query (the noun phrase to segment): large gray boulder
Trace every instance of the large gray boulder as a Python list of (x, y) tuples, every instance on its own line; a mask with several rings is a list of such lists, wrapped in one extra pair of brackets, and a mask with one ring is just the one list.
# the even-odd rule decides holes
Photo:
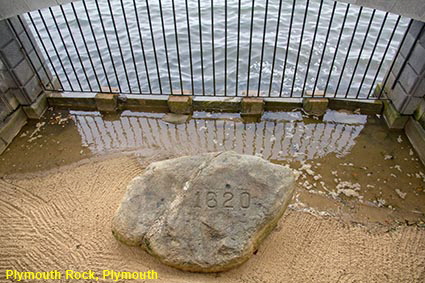
[(258, 157), (238, 154), (234, 152), (219, 152), (173, 159), (153, 163), (145, 169), (144, 174), (133, 179), (114, 217), (112, 230), (116, 238), (129, 245), (140, 246), (165, 264), (184, 270), (196, 272), (215, 272), (227, 270), (243, 263), (254, 253), (261, 242), (271, 231), (285, 211), (294, 191), (294, 179), (292, 170), (286, 167), (273, 164)]

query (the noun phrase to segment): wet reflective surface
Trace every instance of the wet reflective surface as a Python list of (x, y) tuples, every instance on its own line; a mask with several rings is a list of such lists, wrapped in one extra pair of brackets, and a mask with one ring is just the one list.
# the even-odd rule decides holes
[[(188, 123), (177, 125), (165, 122), (161, 119), (164, 114), (139, 113), (125, 112), (116, 120), (103, 119), (99, 113), (93, 112), (76, 112), (71, 112), (72, 119), (76, 124), (82, 139), (83, 146), (87, 146), (93, 153), (98, 153), (113, 150), (125, 150), (137, 148), (152, 149), (159, 149), (180, 154), (185, 153), (191, 154), (196, 153), (214, 151), (233, 150), (239, 153), (257, 155), (270, 160), (302, 160), (318, 158), (330, 153), (341, 155), (347, 154), (354, 144), (354, 140), (363, 128), (367, 118), (359, 115), (349, 115), (342, 113), (329, 112), (324, 118), (324, 124), (316, 120), (303, 120), (301, 112), (281, 113), (266, 113), (261, 122), (244, 124), (240, 118), (240, 114), (214, 114), (197, 112)], [(337, 122), (339, 118), (343, 122), (345, 118), (347, 123)]]
[(176, 125), (162, 121), (164, 114), (125, 111), (119, 115), (103, 115), (97, 112), (67, 111), (51, 111), (39, 122), (32, 122), (25, 127), (6, 152), (0, 156), (0, 177), (7, 178), (29, 173), (36, 174), (79, 161), (92, 162), (99, 157), (107, 158), (113, 154), (128, 154), (136, 157), (158, 155), (155, 160), (212, 151), (233, 150), (239, 153), (257, 155), (276, 163), (289, 164), (298, 175), (296, 196), (290, 207), (316, 215), (335, 216), (344, 220), (362, 223), (389, 223), (393, 225), (403, 224), (424, 226), (425, 214), (425, 170), (402, 132), (389, 132), (381, 119), (346, 112), (328, 111), (322, 121), (306, 117), (300, 112), (285, 112), (265, 113), (261, 122), (245, 124), (238, 114), (220, 114), (196, 112), (187, 123)]

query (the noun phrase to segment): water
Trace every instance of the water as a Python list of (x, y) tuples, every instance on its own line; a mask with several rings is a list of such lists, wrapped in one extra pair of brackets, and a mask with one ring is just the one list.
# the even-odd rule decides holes
[[(194, 94), (214, 94), (214, 80), (217, 95), (235, 95), (246, 89), (258, 90), (260, 67), (262, 67), (261, 90), (265, 95), (279, 96), (282, 81), (282, 96), (300, 96), (303, 89), (310, 90), (314, 87), (323, 51), (324, 53), (316, 88), (323, 91), (330, 74), (328, 93), (334, 93), (341, 77), (338, 95), (346, 95), (351, 77), (353, 81), (348, 96), (355, 96), (366, 72), (360, 96), (365, 97), (370, 93), (375, 76), (379, 72), (376, 83), (382, 80), (407, 26), (409, 19), (401, 19), (385, 58), (383, 56), (389, 39), (394, 29), (398, 16), (390, 14), (386, 19), (381, 36), (377, 37), (386, 13), (376, 10), (369, 32), (365, 33), (374, 10), (363, 8), (351, 51), (347, 53), (360, 7), (352, 5), (349, 10), (339, 46), (336, 46), (347, 6), (344, 2), (337, 4), (334, 18), (331, 25), (329, 39), (325, 49), (325, 40), (334, 1), (324, 1), (314, 46), (312, 47), (320, 1), (311, 0), (307, 12), (304, 34), (300, 45), (306, 1), (296, 1), (293, 25), (289, 37), (289, 30), (292, 7), (291, 1), (284, 1), (282, 8), (272, 82), (270, 86), (279, 4), (277, 0), (269, 1), (264, 41), (263, 34), (265, 19), (265, 1), (256, 1), (254, 11), (250, 66), (248, 61), (250, 49), (251, 1), (241, 0), (240, 21), (239, 63), (237, 67), (238, 41), (238, 1), (227, 1), (227, 60), (225, 51), (225, 1), (213, 1), (215, 65), (212, 59), (211, 2), (201, 1), (201, 27), (198, 15), (198, 1), (188, 0), (189, 24), (188, 28), (185, 1), (175, 0), (178, 45), (180, 49), (177, 53), (172, 1), (162, 1), (162, 5), (167, 53), (165, 51), (159, 5), (159, 1), (149, 1), (149, 5), (156, 48), (154, 50), (147, 12), (146, 1), (136, 1), (142, 39), (140, 39), (133, 2), (129, 0), (123, 0), (128, 26), (125, 25), (121, 1), (110, 0), (121, 50), (119, 47), (107, 1), (100, 0), (99, 5), (111, 54), (108, 50), (95, 1), (87, 0), (88, 14), (95, 32), (93, 36), (82, 2), (75, 2), (76, 18), (70, 4), (63, 5), (71, 33), (67, 27), (65, 19), (59, 7), (51, 8), (64, 40), (64, 45), (49, 10), (42, 10), (49, 31), (57, 47), (57, 53), (38, 13), (33, 12), (32, 17), (53, 64), (52, 72), (57, 72), (65, 90), (79, 90), (80, 84), (84, 91), (96, 91), (109, 83), (113, 86), (120, 87), (122, 93), (168, 93), (172, 91), (192, 90), (192, 74)], [(105, 65), (106, 77), (95, 43), (95, 37), (99, 45), (101, 58)], [(87, 44), (86, 48), (77, 24), (80, 23)], [(200, 28), (202, 32), (203, 57), (200, 48)], [(155, 52), (158, 58), (159, 76), (156, 69)], [(247, 88), (248, 69), (250, 74), (250, 84)], [(353, 73), (357, 60), (359, 61), (354, 78)], [(348, 62), (341, 76), (345, 58)], [(73, 46), (71, 34), (76, 42), (77, 48)], [(264, 42), (264, 58), (260, 60)], [(192, 41), (189, 49), (188, 33)], [(167, 66), (169, 66), (171, 78), (168, 77)], [(371, 53), (378, 38), (376, 50)], [(201, 71), (202, 63), (204, 67), (204, 77)], [(335, 61), (331, 72), (331, 66), (335, 55)], [(224, 69), (227, 61), (227, 77)], [(286, 60), (286, 72), (282, 71)], [(285, 59), (287, 45), (289, 54)], [(61, 69), (61, 60), (66, 70)], [(143, 57), (142, 43), (146, 57)], [(296, 60), (300, 63), (296, 70)], [(181, 68), (177, 67), (179, 59)], [(365, 43), (361, 50), (364, 37)], [(205, 83), (203, 88), (202, 77)], [(79, 53), (82, 63), (78, 58)]]

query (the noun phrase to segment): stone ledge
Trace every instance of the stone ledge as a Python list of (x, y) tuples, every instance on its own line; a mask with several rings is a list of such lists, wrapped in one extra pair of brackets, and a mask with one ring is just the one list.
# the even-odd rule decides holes
[(239, 113), (241, 110), (241, 103), (242, 97), (193, 97), (193, 110), (196, 111), (224, 112), (231, 113)]
[(49, 106), (61, 108), (80, 110), (97, 110), (95, 98), (93, 94), (75, 93), (71, 93), (49, 92), (47, 96)]
[(360, 113), (370, 115), (376, 114), (380, 114), (382, 112), (383, 108), (383, 104), (381, 100), (368, 100), (348, 99), (329, 99), (328, 109), (337, 110), (344, 109), (352, 111), (359, 109), (360, 109)]
[[(153, 112), (169, 112), (168, 95), (135, 95), (117, 96), (117, 110), (127, 110)], [(194, 96), (192, 99), (192, 111), (199, 111), (224, 112), (231, 113), (237, 113), (242, 112), (242, 97), (214, 97)], [(69, 93), (49, 92), (47, 95), (49, 105), (54, 107), (82, 110), (97, 110), (95, 99), (95, 94), (79, 93)], [(360, 109), (360, 113), (369, 115), (382, 113), (383, 106), (382, 101), (378, 100), (352, 99), (347, 99), (329, 98), (328, 108), (334, 110), (344, 109), (353, 111)], [(303, 98), (288, 98), (270, 97), (268, 98), (263, 98), (264, 107), (264, 111), (272, 111), (276, 112), (283, 111), (294, 111), (303, 107)], [(252, 100), (258, 98), (248, 98)]]

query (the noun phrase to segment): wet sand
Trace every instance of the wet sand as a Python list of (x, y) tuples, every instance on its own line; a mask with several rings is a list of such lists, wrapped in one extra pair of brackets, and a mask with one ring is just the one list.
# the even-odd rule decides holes
[[(101, 276), (101, 270), (132, 271), (156, 270), (162, 282), (425, 282), (425, 191), (424, 169), (402, 132), (388, 132), (380, 120), (359, 115), (343, 116), (343, 121), (334, 119), (341, 114), (330, 114), (325, 122), (300, 118), (289, 120), (287, 114), (266, 114), (264, 123), (245, 125), (231, 115), (227, 117), (198, 113), (189, 124), (176, 126), (163, 123), (159, 118), (139, 118), (158, 114), (132, 114), (118, 120), (93, 113), (74, 112), (70, 117), (66, 112), (46, 118), (44, 126), (29, 124), (7, 152), (0, 157), (0, 202), (0, 280), (8, 283), (4, 276), (6, 268), (24, 271), (76, 270), (81, 271), (91, 269)], [(197, 274), (182, 272), (165, 266), (140, 249), (128, 247), (115, 240), (110, 231), (110, 220), (121, 199), (127, 183), (153, 161), (194, 153), (232, 148), (239, 152), (261, 155), (275, 163), (289, 163), (299, 174), (295, 198), (277, 227), (248, 262), (234, 270), (218, 274)], [(172, 148), (170, 141), (179, 138), (179, 146)], [(84, 119), (91, 121), (84, 125)]]

